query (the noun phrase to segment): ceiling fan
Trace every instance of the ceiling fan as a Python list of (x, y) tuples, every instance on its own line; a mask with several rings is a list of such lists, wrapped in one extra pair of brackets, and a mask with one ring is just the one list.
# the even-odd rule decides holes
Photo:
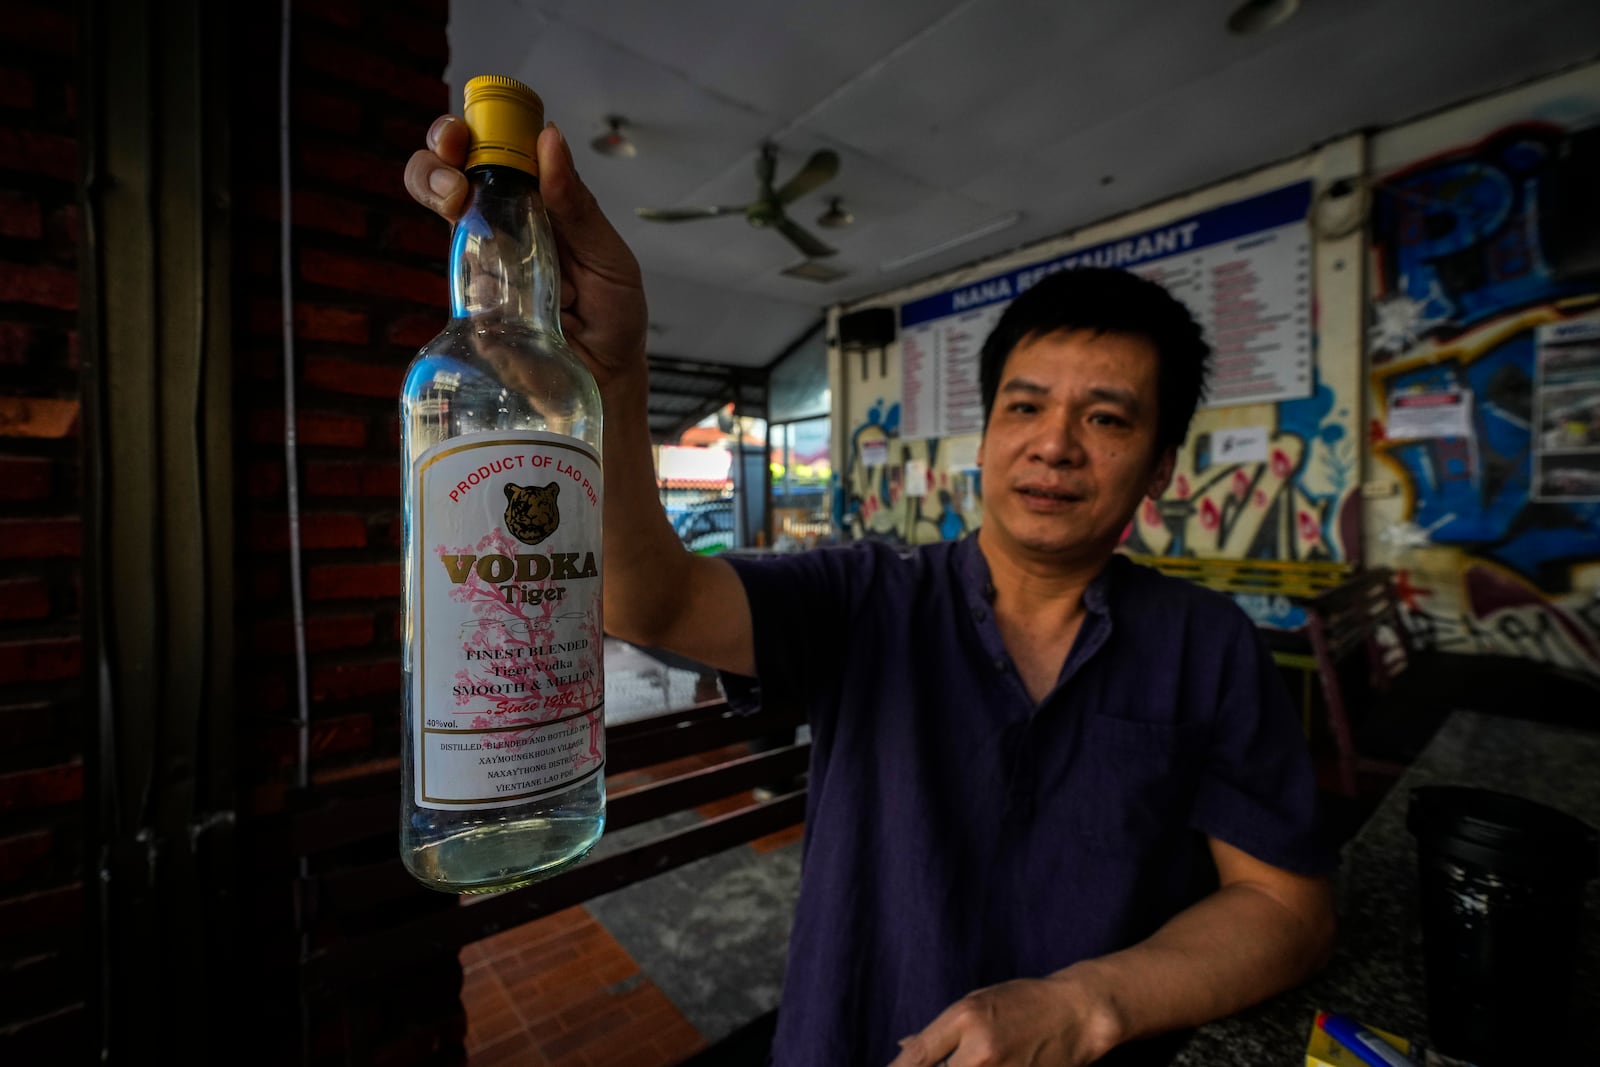
[(809, 258), (820, 258), (836, 254), (836, 250), (793, 221), (785, 212), (785, 206), (826, 183), (837, 174), (840, 161), (837, 153), (826, 149), (815, 152), (798, 172), (780, 187), (773, 185), (777, 161), (776, 148), (772, 143), (765, 143), (756, 162), (759, 187), (757, 198), (744, 205), (673, 209), (637, 208), (636, 213), (642, 219), (661, 222), (679, 222), (742, 214), (751, 226), (775, 229)]

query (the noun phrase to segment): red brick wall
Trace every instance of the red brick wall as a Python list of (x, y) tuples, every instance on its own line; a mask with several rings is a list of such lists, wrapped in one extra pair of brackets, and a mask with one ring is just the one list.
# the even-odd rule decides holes
[[(305, 0), (294, 5), (293, 123), (294, 307), (302, 530), (307, 595), (313, 792), (396, 763), (399, 719), (399, 489), (397, 394), (406, 363), (445, 320), (447, 228), (411, 203), (400, 186), (403, 164), (435, 116), (446, 109), (446, 0)], [(19, 0), (7, 5), (0, 42), (0, 1062), (33, 1062), (46, 1051), (68, 1063), (93, 1035), (96, 970), (84, 943), (87, 834), (83, 763), (94, 736), (84, 657), (82, 612), (85, 427), (80, 426), (78, 202), (81, 192), (79, 5)], [(230, 7), (235, 415), (238, 629), (239, 967), (254, 972), (248, 1035), (250, 1058), (296, 1063), (303, 1047), (297, 997), (296, 858), (283, 833), (285, 813), (295, 805), (296, 715), (284, 471), (277, 112), (279, 4)], [(366, 1002), (314, 1005), (307, 1042), (314, 1062), (438, 1063), (461, 1059), (460, 969), (451, 955), (418, 961), (408, 973), (372, 976)], [(377, 931), (422, 911), (455, 906), (455, 900), (401, 882), (370, 902), (312, 907), (318, 940)], [(393, 837), (317, 857), (317, 875), (394, 860)]]
[(78, 38), (72, 5), (8, 2), (0, 42), (0, 1062), (27, 1050), (53, 1047), (63, 1055), (81, 1046), (86, 1008), (83, 864), (85, 827), (83, 758), (87, 729), (81, 613), (83, 472), (79, 415), (77, 205), (81, 151), (77, 136)]
[[(442, 76), (447, 57), (445, 1), (309, 0), (294, 6), (292, 97), (293, 304), (299, 486), (309, 679), (312, 793), (397, 766), (400, 717), (400, 467), (397, 410), (400, 384), (410, 358), (446, 321), (448, 227), (411, 202), (401, 184), (404, 163), (450, 100)], [(253, 957), (263, 972), (290, 979), (298, 940), (293, 926), (294, 858), (266, 829), (305, 798), (294, 795), (298, 739), (285, 473), (277, 62), (260, 44), (278, 40), (277, 4), (233, 15), (239, 78), (234, 79), (235, 338), (239, 644), (237, 661), (243, 849), (249, 863), (246, 925), (254, 930)], [(459, 1055), (465, 1021), (459, 1003), (460, 972), (453, 956), (418, 960), (412, 974), (374, 976), (367, 1004), (312, 1006), (312, 1060), (403, 1063), (439, 1062)], [(313, 940), (381, 929), (424, 911), (457, 905), (406, 880), (358, 903), (322, 893), (310, 914)], [(396, 840), (388, 836), (315, 858), (315, 875), (333, 876), (395, 859)], [(284, 1017), (285, 1041), (298, 1045), (299, 1021)]]
[[(447, 227), (411, 202), (401, 186), (402, 167), (434, 118), (450, 106), (442, 75), (446, 54), (444, 4), (343, 1), (295, 5), (292, 194), (298, 469), (313, 729), (313, 778), (344, 772), (369, 760), (393, 760), (398, 751), (400, 463), (396, 412), (401, 381), (410, 358), (445, 322)], [(241, 87), (236, 125), (262, 135), (236, 138), (236, 350), (240, 576), (245, 597), (238, 668), (259, 803), (270, 810), (278, 787), (292, 782), (296, 747), (293, 643), (285, 476), (276, 76)], [(248, 40), (277, 32), (272, 10), (237, 18)]]

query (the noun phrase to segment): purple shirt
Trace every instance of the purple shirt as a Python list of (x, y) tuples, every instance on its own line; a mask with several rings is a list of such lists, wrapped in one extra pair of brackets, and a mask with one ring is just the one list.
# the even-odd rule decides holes
[[(1138, 942), (1217, 885), (1205, 837), (1216, 837), (1276, 866), (1307, 873), (1325, 873), (1333, 864), (1314, 834), (1314, 781), (1305, 741), (1281, 678), (1249, 619), (1229, 598), (1116, 557), (1085, 592), (1086, 616), (1056, 686), (1036, 708), (1007, 654), (991, 611), (988, 567), (973, 538), (905, 551), (872, 542), (770, 559), (733, 560), (750, 600), (762, 701), (800, 701), (809, 713), (812, 743), (802, 874), (774, 1049), (775, 1067), (876, 1067), (892, 1060), (898, 1043), (967, 992), (1013, 977), (1037, 977)], [(1123, 1049), (1104, 1063), (1162, 1063), (1175, 1047), (1171, 1039)]]

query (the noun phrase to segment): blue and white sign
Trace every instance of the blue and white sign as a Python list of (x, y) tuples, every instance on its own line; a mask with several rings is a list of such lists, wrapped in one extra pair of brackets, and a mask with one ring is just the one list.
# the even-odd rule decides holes
[(1011, 300), (1045, 277), (1062, 270), (1088, 266), (1125, 268), (1163, 284), (1195, 314), (1215, 352), (1208, 406), (1228, 406), (1302, 398), (1312, 392), (1310, 234), (1306, 220), (1311, 198), (1311, 181), (1305, 181), (1121, 238), (1067, 253), (901, 305), (902, 433), (906, 438), (939, 437), (981, 429), (983, 415), (977, 379), (981, 344)]

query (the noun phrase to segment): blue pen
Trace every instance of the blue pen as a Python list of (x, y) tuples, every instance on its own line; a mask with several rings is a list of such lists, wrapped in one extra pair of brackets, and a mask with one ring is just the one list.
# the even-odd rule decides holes
[(1416, 1067), (1416, 1062), (1374, 1033), (1348, 1017), (1323, 1011), (1318, 1015), (1317, 1024), (1362, 1061), (1372, 1067)]

